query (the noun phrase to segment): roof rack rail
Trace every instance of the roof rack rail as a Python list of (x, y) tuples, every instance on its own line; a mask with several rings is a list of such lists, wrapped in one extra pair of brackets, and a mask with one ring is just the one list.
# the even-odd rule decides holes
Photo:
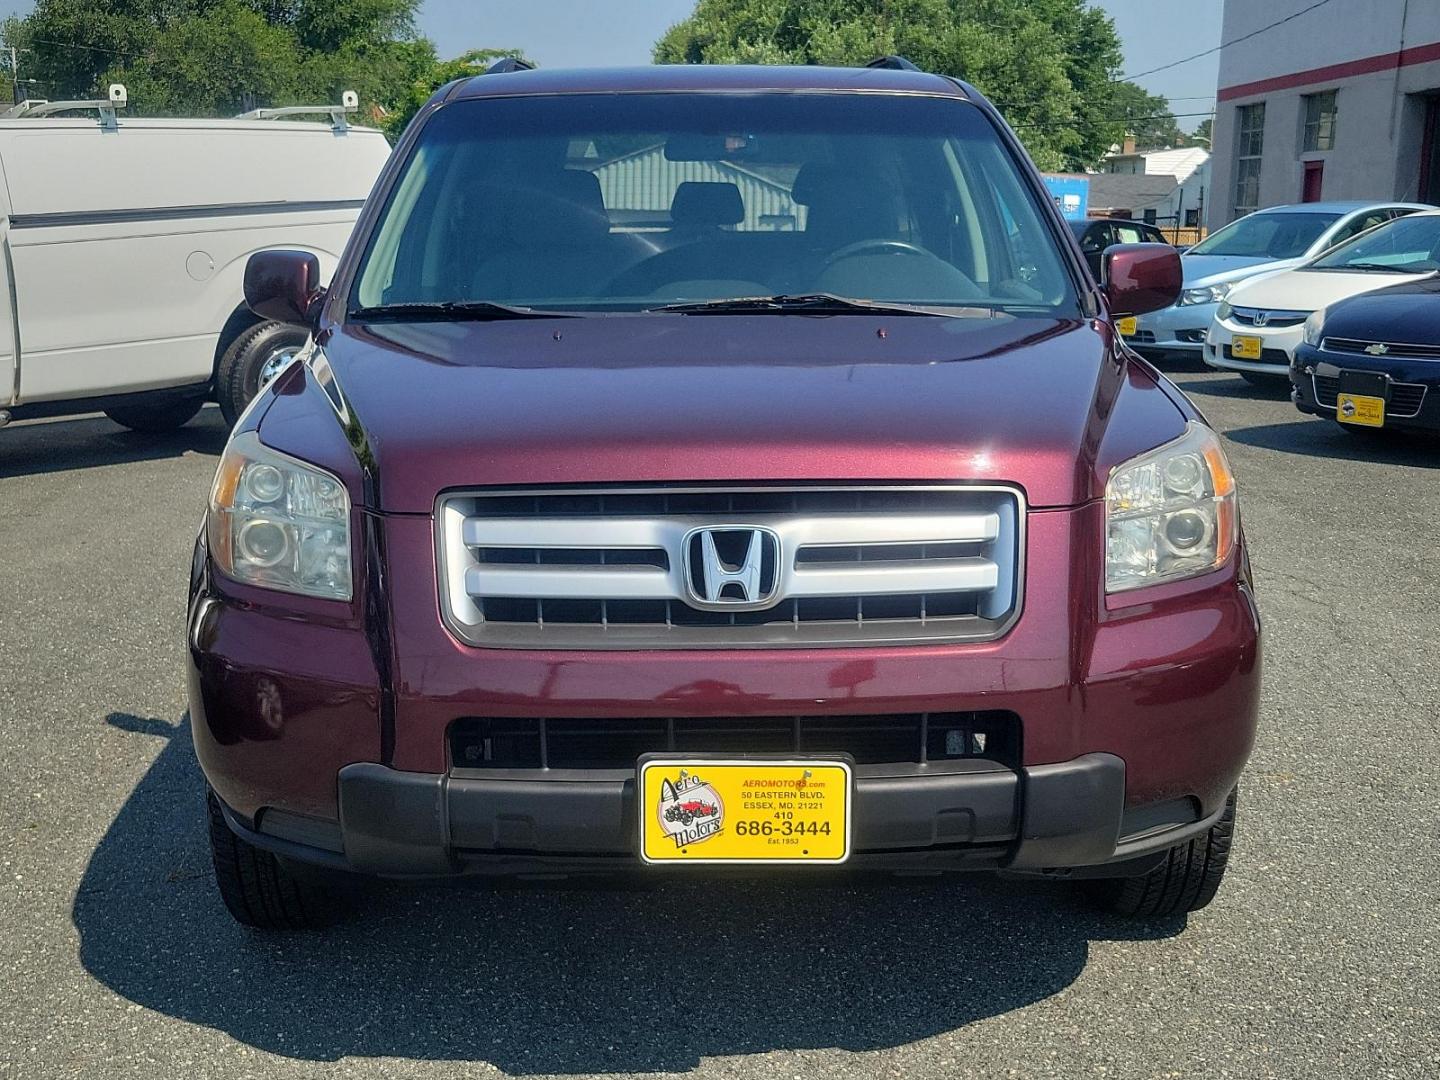
[(498, 58), (485, 69), (485, 74), (500, 74), (534, 70), (535, 65), (519, 57), (513, 56)]
[(907, 58), (897, 55), (887, 55), (876, 58), (864, 65), (868, 68), (893, 70), (920, 71), (921, 69)]
[(358, 111), (359, 105), (357, 92), (347, 90), (342, 93), (340, 105), (295, 106), (271, 108), (258, 108), (237, 115), (234, 119), (247, 120), (269, 120), (292, 116), (309, 115), (330, 115), (332, 128), (339, 134), (348, 130), (348, 114)]
[(43, 99), (26, 99), (0, 114), (0, 119), (11, 119), (37, 117), (78, 110), (96, 110), (99, 114), (99, 125), (106, 130), (118, 130), (116, 110), (128, 106), (128, 92), (123, 84), (116, 83), (109, 86), (107, 98), (90, 100), (71, 100), (51, 101)]

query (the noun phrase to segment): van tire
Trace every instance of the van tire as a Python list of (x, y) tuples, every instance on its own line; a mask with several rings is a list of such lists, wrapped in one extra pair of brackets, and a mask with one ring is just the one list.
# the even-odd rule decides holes
[(160, 400), (153, 402), (117, 405), (105, 410), (105, 415), (117, 424), (138, 432), (159, 433), (174, 431), (182, 426), (197, 414), (204, 403), (201, 397)]
[(274, 854), (256, 847), (235, 834), (226, 822), (217, 798), (211, 790), (206, 796), (209, 839), (215, 878), (222, 901), (233, 918), (242, 925), (263, 930), (297, 930), (319, 928), (337, 920), (337, 899), (313, 881), (293, 875)]
[(225, 350), (218, 361), (215, 380), (215, 395), (227, 423), (233, 427), (241, 413), (259, 391), (262, 372), (266, 366), (282, 357), (285, 353), (298, 351), (308, 339), (308, 332), (305, 328), (279, 322), (267, 321), (255, 325), (237, 337)]
[(1105, 907), (1121, 915), (1139, 918), (1160, 918), (1177, 916), (1200, 910), (1210, 903), (1218, 891), (1228, 863), (1234, 832), (1237, 789), (1228, 796), (1222, 817), (1203, 834), (1170, 850), (1159, 864), (1141, 876), (1087, 882), (1093, 887), (1092, 897)]

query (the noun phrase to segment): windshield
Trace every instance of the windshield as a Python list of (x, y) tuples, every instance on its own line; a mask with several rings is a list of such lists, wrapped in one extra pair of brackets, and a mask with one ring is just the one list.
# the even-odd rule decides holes
[[(831, 295), (838, 298), (981, 313), (1078, 314), (1078, 300), (1052, 232), (1014, 162), (981, 110), (964, 102), (899, 96), (764, 93), (589, 95), (468, 100), (445, 106), (427, 123), (368, 241), (349, 304), (362, 314), (401, 304), (464, 304), (484, 301), (532, 309), (578, 311), (650, 310), (669, 304), (743, 297)], [(814, 308), (782, 303), (764, 309), (778, 314)]]
[(1186, 254), (1284, 259), (1301, 257), (1327, 229), (1339, 219), (1339, 215), (1314, 212), (1267, 212), (1248, 216), (1235, 221), (1189, 249)]
[(1336, 247), (1310, 264), (1310, 268), (1403, 273), (1422, 273), (1440, 270), (1440, 216), (1428, 214), (1401, 218), (1382, 225)]

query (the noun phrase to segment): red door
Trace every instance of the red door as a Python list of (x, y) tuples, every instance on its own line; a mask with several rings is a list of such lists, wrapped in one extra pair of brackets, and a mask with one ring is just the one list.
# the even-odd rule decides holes
[(1309, 161), (1304, 163), (1304, 168), (1301, 201), (1305, 203), (1320, 202), (1322, 195), (1324, 161)]

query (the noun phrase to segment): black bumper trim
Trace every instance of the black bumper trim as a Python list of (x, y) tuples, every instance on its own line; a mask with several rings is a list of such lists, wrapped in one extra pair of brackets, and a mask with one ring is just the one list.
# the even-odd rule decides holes
[[(261, 832), (224, 807), (229, 826), (248, 842), (289, 859), (387, 877), (444, 877), (468, 874), (558, 874), (625, 871), (636, 867), (633, 780), (492, 780), (398, 771), (377, 763), (357, 763), (341, 768), (338, 779), (343, 855)], [(1115, 755), (1095, 752), (1070, 761), (1012, 771), (992, 762), (976, 762), (969, 768), (911, 776), (862, 776), (857, 779), (853, 867), (859, 869), (930, 871), (985, 868), (1030, 873), (1114, 864), (1144, 858), (1200, 835), (1216, 817), (1123, 838), (1125, 766)]]

